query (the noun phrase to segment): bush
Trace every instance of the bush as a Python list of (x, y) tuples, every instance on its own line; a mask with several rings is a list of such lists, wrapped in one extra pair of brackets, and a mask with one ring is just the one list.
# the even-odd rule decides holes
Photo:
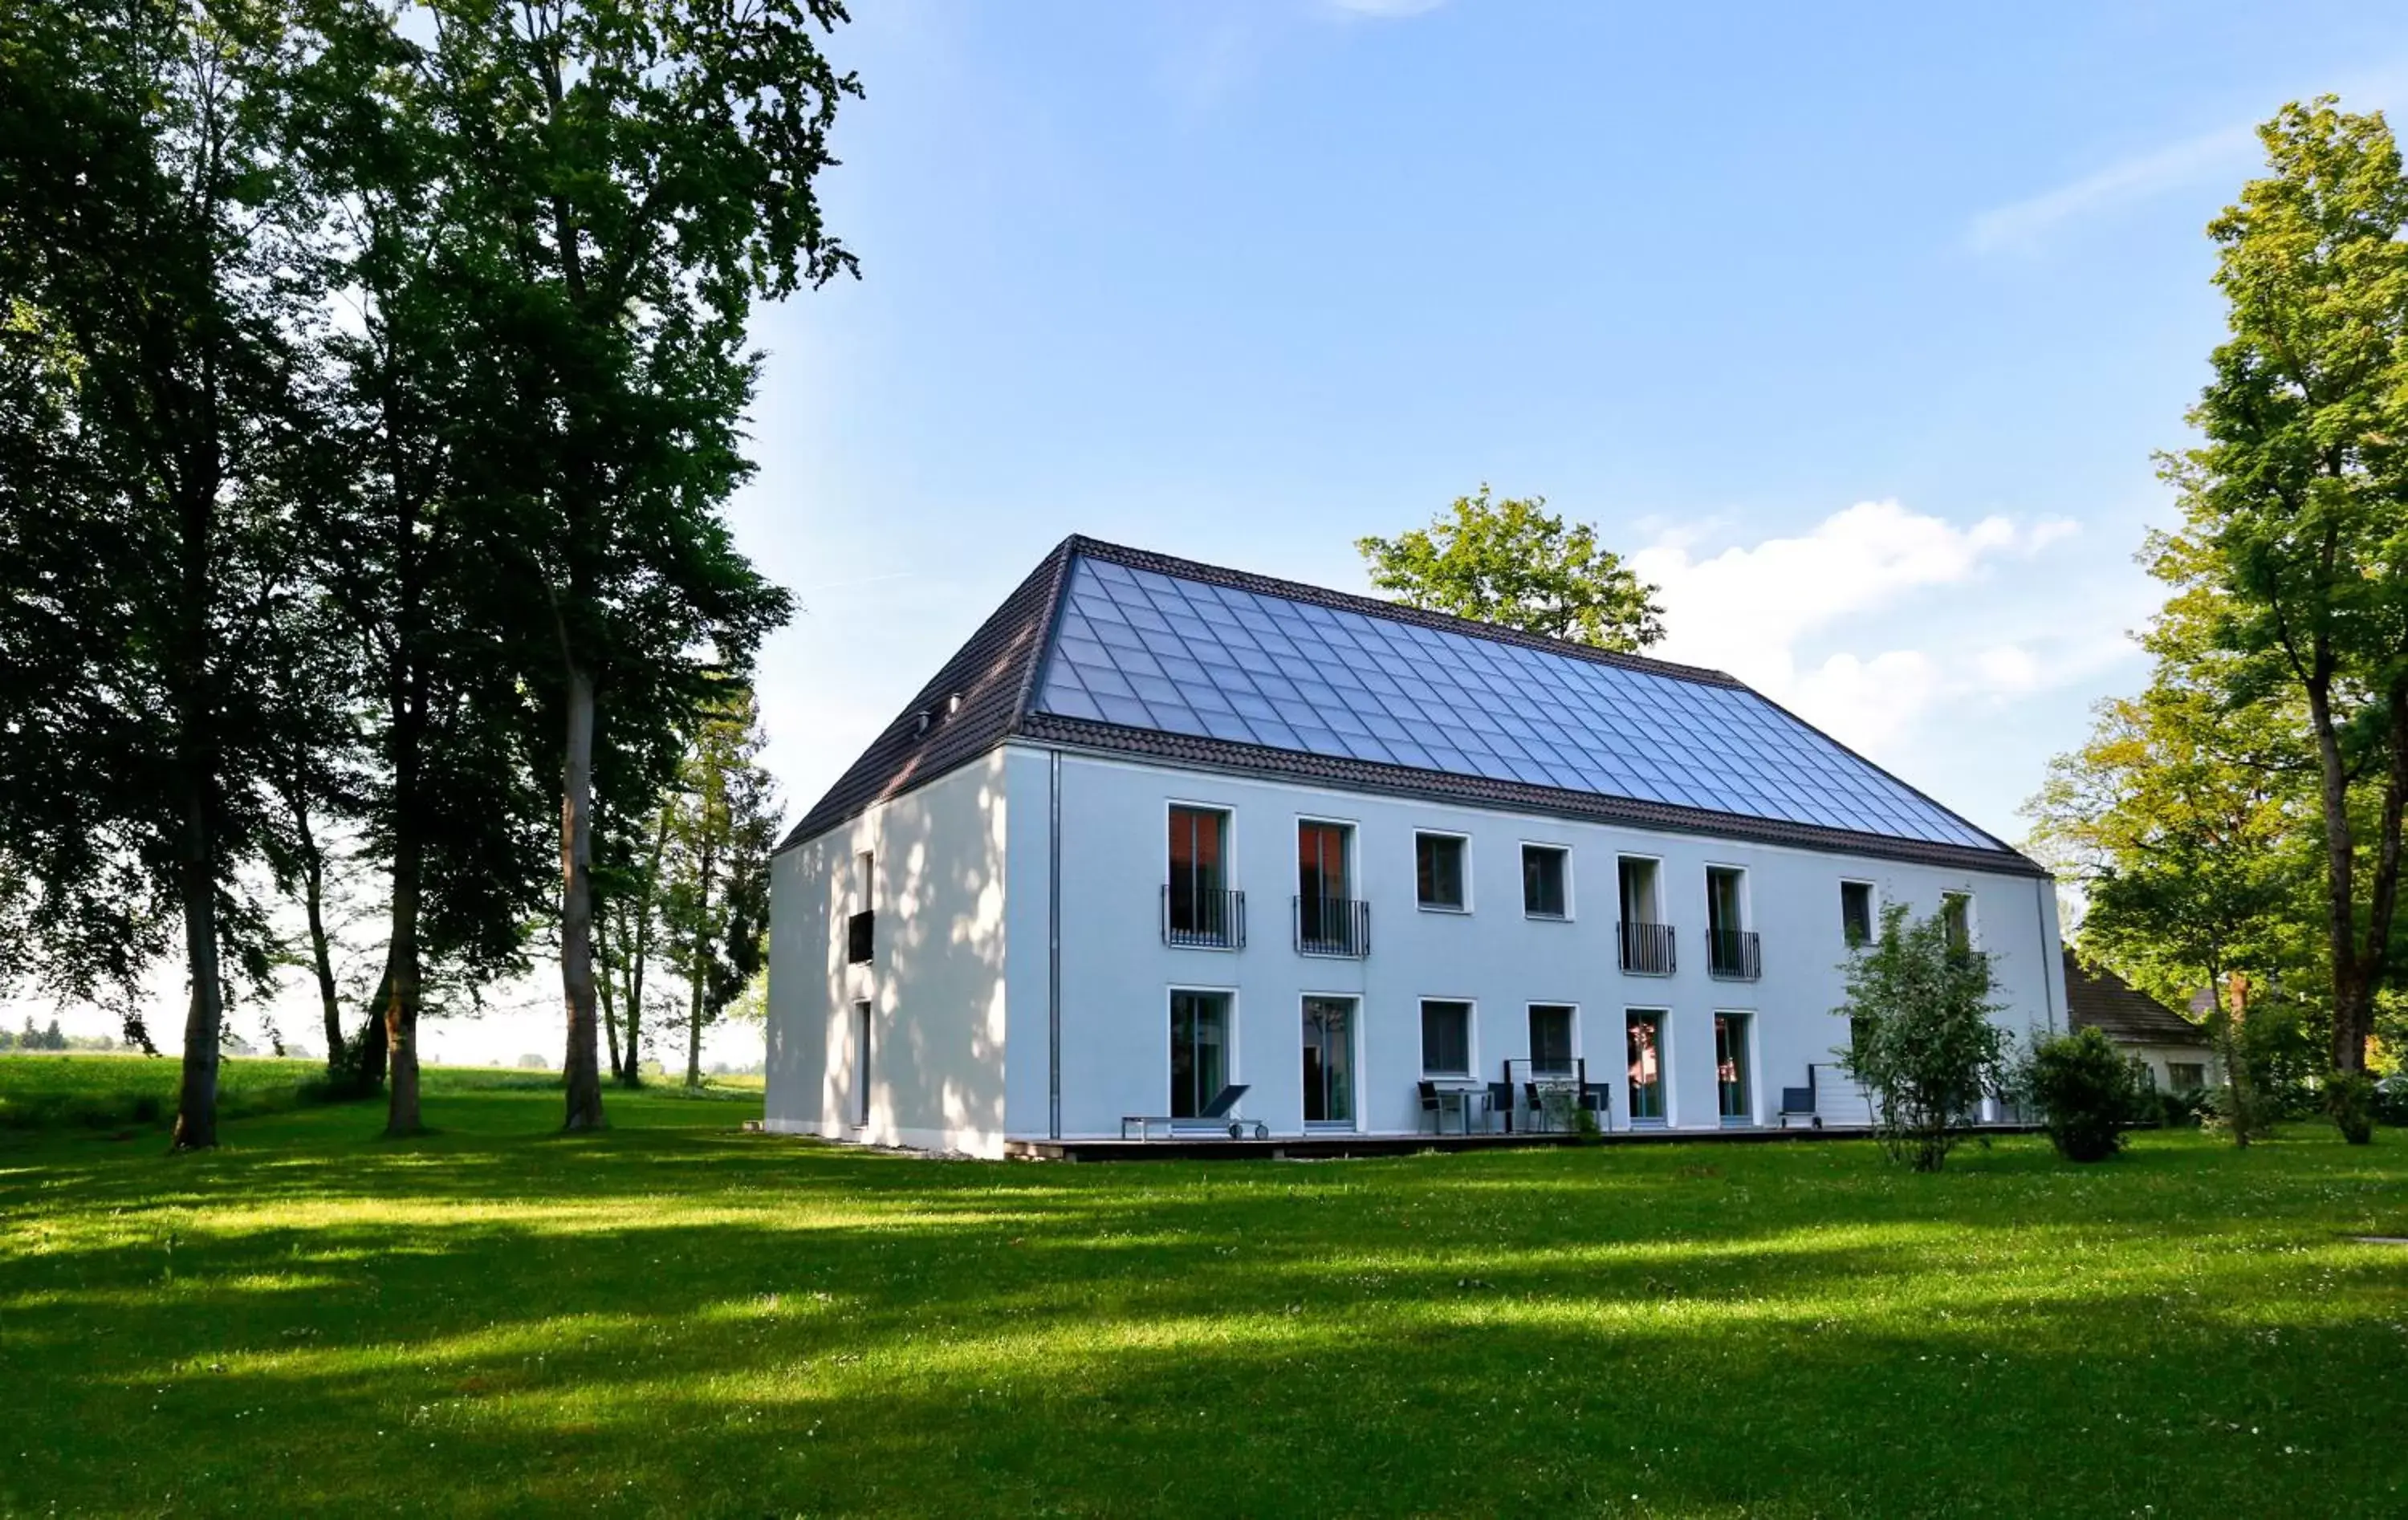
[(2000, 1091), (2007, 1063), (2007, 1035), (1993, 1023), (1995, 982), (1988, 955), (1959, 944), (1944, 912), (1911, 922), (1903, 903), (1885, 909), (1879, 936), (1846, 963), (1847, 1002), (1835, 1011), (1850, 1020), (1851, 1043), (1835, 1051), (1839, 1063), (1874, 1099), (1877, 1133), (1891, 1157), (1922, 1171), (1936, 1171), (1968, 1127), (1984, 1097)]
[(2371, 1142), (2374, 1117), (2374, 1084), (2364, 1071), (2335, 1072), (2327, 1075), (2323, 1086), (2324, 1108), (2349, 1144), (2365, 1144)]
[(2133, 1067), (2102, 1032), (2093, 1027), (2035, 1042), (2028, 1055), (2026, 1085), (2043, 1118), (2043, 1126), (2057, 1152), (2071, 1161), (2100, 1161), (2115, 1154), (2124, 1145), (2124, 1131), (2141, 1120), (2155, 1101), (2155, 1093), (2143, 1086)]
[(2191, 1088), (2172, 1091), (2159, 1091), (2155, 1094), (2157, 1123), (2168, 1128), (2189, 1128), (2201, 1126), (2214, 1109), (2214, 1088)]

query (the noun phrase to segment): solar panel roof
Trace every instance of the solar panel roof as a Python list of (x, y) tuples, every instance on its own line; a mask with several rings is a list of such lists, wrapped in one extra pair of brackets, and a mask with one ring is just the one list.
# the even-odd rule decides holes
[(1558, 642), (1514, 630), (1075, 537), (1061, 543), (986, 620), (794, 827), (786, 845), (814, 837), (1010, 741), (1130, 755), (1155, 763), (1533, 811), (2025, 875), (2046, 875), (2042, 868), (1723, 673)]
[(1081, 556), (1074, 561), (1033, 710), (1129, 727), (1928, 842), (1996, 849), (1997, 841), (1751, 691), (1617, 663)]

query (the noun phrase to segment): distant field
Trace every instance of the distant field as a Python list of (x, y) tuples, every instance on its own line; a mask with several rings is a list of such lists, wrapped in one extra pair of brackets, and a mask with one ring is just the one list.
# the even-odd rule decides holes
[(979, 1165), (905, 1158), (740, 1132), (758, 1099), (609, 1094), (607, 1133), (559, 1137), (560, 1097), (534, 1074), (438, 1072), (429, 1079), (427, 1139), (381, 1142), (373, 1107), (313, 1108), (234, 1122), (221, 1154), (172, 1158), (152, 1133), (0, 1132), (0, 1514), (968, 1515), (2401, 1516), (2408, 1504), (2408, 1251), (2349, 1237), (2408, 1234), (2408, 1134), (2354, 1150), (2312, 1126), (2240, 1154), (2192, 1134), (2143, 1134), (2121, 1161), (2075, 1169), (2032, 1140), (1966, 1151), (1938, 1178), (1889, 1169), (1866, 1142), (1613, 1148), (1310, 1164)]

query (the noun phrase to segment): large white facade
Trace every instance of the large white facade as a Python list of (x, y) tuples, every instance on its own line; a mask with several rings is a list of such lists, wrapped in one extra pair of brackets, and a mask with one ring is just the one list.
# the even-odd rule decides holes
[[(1533, 1005), (1571, 1009), (1571, 1054), (1604, 1096), (1607, 1128), (1654, 1123), (1686, 1131), (1776, 1123), (1784, 1089), (1813, 1084), (1828, 1123), (1863, 1123), (1863, 1101), (1828, 1065), (1842, 1040), (1843, 882), (1928, 914), (1950, 893), (1967, 897), (1972, 939), (1994, 959), (2005, 1025), (2014, 1031), (2062, 1028), (2066, 1013), (2053, 883), (2026, 870), (1994, 872), (1325, 786), (1014, 741), (790, 846), (778, 857), (774, 881), (767, 1120), (772, 1129), (999, 1156), (1008, 1140), (1118, 1138), (1125, 1116), (1171, 1113), (1173, 996), (1186, 990), (1226, 995), (1226, 1079), (1249, 1086), (1238, 1112), (1285, 1138), (1321, 1130), (1307, 1121), (1304, 1000), (1344, 999), (1351, 1085), (1343, 1131), (1405, 1135), (1430, 1127), (1422, 1105), (1425, 1000), (1470, 1003), (1469, 1072), (1481, 1080), (1527, 1075)], [(1245, 896), (1246, 943), (1237, 950), (1174, 947), (1163, 933), (1169, 817), (1174, 805), (1226, 814), (1226, 885)], [(1349, 833), (1351, 894), (1369, 905), (1369, 953), (1349, 957), (1300, 954), (1294, 930), (1301, 823), (1341, 824)], [(1620, 861), (1655, 861), (1661, 919), (1678, 946), (1672, 975), (1627, 972), (1617, 953)], [(1745, 925), (1760, 944), (1760, 975), (1713, 977), (1706, 949), (1708, 868), (1736, 869)], [(1459, 837), (1466, 867), (1464, 910), (1437, 911), (1417, 902), (1416, 834)], [(1661, 1118), (1630, 1111), (1628, 1019), (1660, 1016)], [(1522, 852), (1526, 843), (1568, 851), (1567, 912), (1559, 919), (1525, 912)], [(870, 911), (869, 959), (853, 964), (847, 925)], [(1715, 1035), (1720, 1014), (1739, 1069), (1737, 1113)]]

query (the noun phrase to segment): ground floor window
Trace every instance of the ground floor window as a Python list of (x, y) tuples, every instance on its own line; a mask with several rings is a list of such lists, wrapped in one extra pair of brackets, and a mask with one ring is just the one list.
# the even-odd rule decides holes
[(1716, 1061), (1720, 1116), (1725, 1123), (1749, 1123), (1754, 1119), (1748, 1083), (1748, 1035), (1750, 1020), (1746, 1013), (1718, 1013), (1715, 1017)]
[(1351, 997), (1306, 997), (1302, 1006), (1304, 1118), (1308, 1125), (1352, 1126), (1354, 1121), (1353, 1041), (1356, 1001)]
[(1574, 1010), (1570, 1006), (1534, 1004), (1528, 1009), (1530, 1067), (1535, 1075), (1570, 1075), (1574, 1069), (1573, 1039)]
[(2167, 1069), (2170, 1088), (2178, 1093), (2203, 1090), (2206, 1085), (2206, 1068), (2203, 1063), (2169, 1062)]
[(864, 998), (853, 1003), (855, 1064), (854, 1097), (854, 1124), (866, 1126), (869, 1121), (871, 1071), (872, 1004)]
[(1662, 1047), (1664, 1014), (1660, 1011), (1632, 1011), (1627, 1015), (1627, 1112), (1632, 1123), (1662, 1122), (1665, 1118)]
[(1422, 1070), (1427, 1076), (1469, 1076), (1471, 1068), (1470, 1043), (1471, 1004), (1462, 1000), (1424, 1000), (1421, 1006), (1422, 1026)]
[(1173, 991), (1170, 1009), (1171, 1076), (1170, 1115), (1185, 1119), (1199, 1116), (1226, 1083), (1229, 1070), (1227, 1057), (1230, 995), (1225, 992)]

